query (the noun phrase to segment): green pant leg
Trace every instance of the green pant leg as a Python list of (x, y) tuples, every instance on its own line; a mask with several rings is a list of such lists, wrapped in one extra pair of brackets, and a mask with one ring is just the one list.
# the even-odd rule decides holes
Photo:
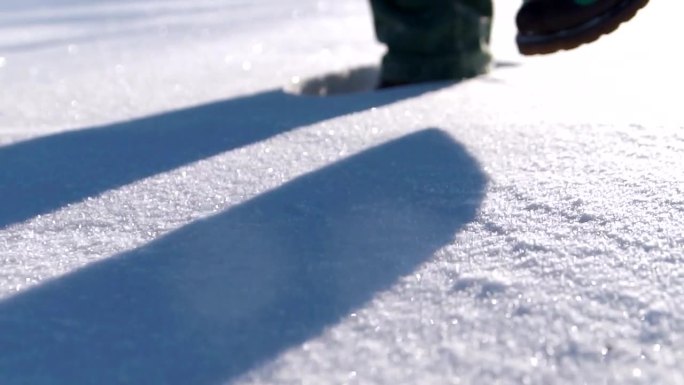
[(373, 12), (375, 29), (378, 39), (387, 45), (388, 51), (382, 61), (382, 81), (386, 84), (412, 83), (436, 80), (461, 79), (476, 76), (487, 71), (491, 60), (489, 45), (493, 8), (491, 0), (370, 0)]

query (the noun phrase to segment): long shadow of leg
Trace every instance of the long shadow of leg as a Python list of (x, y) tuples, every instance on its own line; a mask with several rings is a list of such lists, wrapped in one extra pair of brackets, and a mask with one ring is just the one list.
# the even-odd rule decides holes
[(75, 131), (43, 137), (0, 148), (0, 228), (52, 211), (64, 206), (141, 179), (214, 155), (259, 141), (313, 123), (391, 103), (437, 89), (440, 85), (426, 85), (365, 95), (345, 96), (327, 99), (294, 96), (280, 91), (271, 91), (103, 127)]
[(140, 384), (207, 385), (233, 379), (290, 347), (297, 346), (329, 327), (430, 258), (436, 250), (448, 244), (462, 226), (475, 218), (487, 180), (476, 161), (460, 146), (439, 130), (431, 129), (396, 140), (305, 176), (208, 219), (193, 223), (145, 246), (88, 267), (0, 303), (0, 377), (3, 383), (33, 385), (52, 383), (112, 385), (122, 383)]

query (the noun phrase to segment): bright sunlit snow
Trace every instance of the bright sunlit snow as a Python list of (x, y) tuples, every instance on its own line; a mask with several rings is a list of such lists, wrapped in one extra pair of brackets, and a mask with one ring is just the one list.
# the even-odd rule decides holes
[[(458, 84), (439, 83), (368, 92), (383, 48), (375, 42), (366, 0), (2, 0), (0, 10), (0, 385), (246, 384), (684, 384), (684, 116), (680, 94), (684, 83), (678, 39), (684, 31), (678, 19), (684, 9), (677, 1), (656, 1), (614, 34), (576, 51), (529, 59), (515, 54), (513, 19), (518, 3), (498, 0), (493, 47), (496, 59), (492, 74)], [(365, 92), (311, 96), (366, 88)]]

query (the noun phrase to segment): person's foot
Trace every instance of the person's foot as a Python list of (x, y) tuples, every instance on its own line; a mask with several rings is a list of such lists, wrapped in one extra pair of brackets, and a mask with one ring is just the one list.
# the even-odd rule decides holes
[(489, 44), (493, 10), (492, 0), (370, 0), (376, 34), (379, 41), (387, 45), (387, 51), (383, 57), (381, 65), (379, 89), (426, 82), (443, 81), (457, 81), (477, 76), (489, 70), (491, 59)]
[(382, 60), (380, 82), (378, 88), (390, 88), (412, 84), (428, 82), (449, 81), (458, 81), (478, 76), (489, 71), (492, 56), (486, 48), (485, 42), (475, 48), (462, 52), (443, 55), (416, 55), (397, 53), (390, 51), (386, 53)]
[(639, 9), (645, 6), (649, 0), (526, 0), (516, 16), (516, 23), (518, 28), (517, 43), (520, 52), (525, 55), (546, 54), (575, 48), (583, 44), (593, 42), (601, 36), (612, 32), (618, 28), (620, 24), (631, 19)]

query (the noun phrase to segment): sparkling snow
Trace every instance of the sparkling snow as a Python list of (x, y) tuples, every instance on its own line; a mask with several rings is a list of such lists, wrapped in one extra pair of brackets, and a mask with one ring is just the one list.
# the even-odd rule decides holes
[(497, 65), (490, 75), (457, 84), (434, 84), (321, 97), (301, 93), (340, 90), (327, 75), (360, 68), (359, 84), (340, 84), (350, 89), (367, 87), (383, 48), (374, 41), (365, 0), (4, 0), (0, 10), (0, 384), (196, 384), (684, 384), (684, 119), (680, 96), (684, 82), (677, 38), (684, 32), (678, 19), (684, 9), (677, 1), (656, 1), (617, 33), (579, 50), (540, 58), (519, 58), (513, 46), (515, 2), (498, 1), (494, 43)]

